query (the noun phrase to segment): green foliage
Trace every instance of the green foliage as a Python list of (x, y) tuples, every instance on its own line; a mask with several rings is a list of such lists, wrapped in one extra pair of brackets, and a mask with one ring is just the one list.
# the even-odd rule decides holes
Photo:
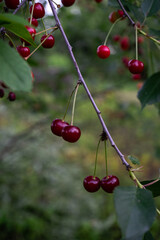
[(139, 159), (133, 156), (129, 155), (128, 158), (132, 163), (132, 164), (139, 165), (140, 163)]
[(143, 189), (138, 189), (135, 187), (117, 187), (114, 192), (114, 198), (115, 206), (119, 224), (121, 228), (123, 235), (124, 236), (126, 240), (129, 239), (133, 239), (140, 240), (142, 239), (144, 234), (149, 230), (154, 220), (155, 220), (156, 212), (155, 206), (151, 192), (147, 190)]
[(144, 14), (145, 18), (148, 17), (149, 17), (155, 14), (159, 11), (160, 7), (160, 0), (145, 0), (142, 2), (142, 6), (141, 7)]
[[(150, 190), (152, 192), (153, 196), (153, 197), (157, 197), (160, 196), (160, 180), (156, 182), (155, 183), (155, 178), (154, 180), (144, 181), (141, 182), (142, 185), (146, 185), (147, 183), (146, 189)], [(153, 184), (150, 183), (154, 182), (153, 183)], [(148, 184), (152, 184), (150, 185), (148, 185)]]

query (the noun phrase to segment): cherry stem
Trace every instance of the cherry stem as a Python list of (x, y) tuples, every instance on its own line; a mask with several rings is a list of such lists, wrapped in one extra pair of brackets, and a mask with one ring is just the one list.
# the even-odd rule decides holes
[(80, 83), (77, 83), (75, 90), (74, 98), (73, 101), (72, 114), (71, 121), (71, 125), (73, 125), (74, 116), (75, 108), (76, 99), (78, 90)]
[(32, 22), (34, 7), (35, 5), (35, 0), (33, 0), (32, 11), (31, 10), (30, 21), (30, 26)]
[(116, 24), (122, 19), (120, 18), (118, 18), (112, 25), (105, 39), (104, 44), (105, 46), (107, 42), (111, 32)]
[(55, 29), (56, 30), (59, 28), (56, 26), (54, 27), (52, 27), (41, 31), (36, 33), (35, 35), (38, 35), (42, 33), (46, 32), (47, 35), (47, 32), (46, 31)]
[(97, 164), (98, 154), (99, 146), (101, 141), (101, 137), (98, 142), (96, 151), (95, 164), (93, 176), (95, 179), (96, 174)]
[(158, 179), (155, 180), (149, 183), (144, 185), (144, 187), (150, 186), (159, 181), (160, 181), (159, 177)]
[(70, 103), (72, 97), (74, 92), (75, 92), (77, 85), (76, 85), (71, 94), (68, 101), (66, 108), (65, 113), (63, 117), (63, 121), (64, 121), (69, 107)]
[(138, 27), (138, 31), (146, 37), (158, 44), (160, 45), (160, 41), (156, 39), (151, 36), (150, 36), (146, 33), (140, 29)]
[(108, 164), (107, 161), (108, 163), (107, 158), (107, 142), (108, 141), (104, 140), (105, 153), (105, 157), (106, 169), (106, 177), (108, 177)]
[(51, 1), (58, 7), (56, 8), (60, 8), (61, 7), (59, 3), (58, 5), (54, 0)]
[(16, 46), (13, 41), (11, 37), (5, 32), (5, 36), (8, 37), (9, 41), (10, 40), (16, 50)]
[(43, 19), (41, 17), (41, 21), (44, 28), (45, 33), (47, 34), (47, 32)]
[(136, 60), (138, 60), (138, 35), (137, 26), (135, 24), (135, 36), (136, 50)]

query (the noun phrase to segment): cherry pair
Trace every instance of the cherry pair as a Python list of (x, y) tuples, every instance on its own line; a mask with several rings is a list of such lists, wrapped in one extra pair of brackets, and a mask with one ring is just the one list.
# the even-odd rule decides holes
[(68, 125), (70, 124), (60, 119), (56, 119), (54, 120), (53, 121), (51, 125), (51, 129), (52, 133), (58, 136), (62, 136), (63, 139), (67, 141), (72, 143), (77, 142), (81, 135), (81, 132), (79, 128), (75, 126), (71, 125)]
[[(16, 97), (15, 93), (13, 92), (9, 92), (8, 97), (9, 101), (15, 101)], [(4, 94), (4, 90), (2, 89), (0, 89), (0, 98), (3, 98), (5, 93)]]
[(100, 188), (101, 187), (104, 191), (108, 193), (112, 193), (115, 187), (117, 187), (119, 184), (119, 180), (116, 176), (110, 175), (108, 177), (106, 176), (101, 180), (97, 177), (92, 176), (88, 176), (84, 179), (83, 184), (84, 188), (89, 192), (95, 192), (99, 190)]
[(124, 16), (124, 12), (121, 10), (116, 10), (118, 11), (111, 12), (109, 16), (109, 19), (111, 23), (113, 23), (120, 18), (123, 18)]

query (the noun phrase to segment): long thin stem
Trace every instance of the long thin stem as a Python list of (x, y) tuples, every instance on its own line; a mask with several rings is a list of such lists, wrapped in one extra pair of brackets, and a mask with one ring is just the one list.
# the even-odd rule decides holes
[(136, 50), (136, 60), (138, 60), (138, 35), (137, 26), (135, 26), (135, 36)]
[(65, 42), (72, 60), (76, 70), (79, 77), (79, 79), (83, 85), (86, 92), (97, 114), (101, 124), (104, 132), (106, 132), (107, 135), (112, 147), (113, 147), (119, 156), (123, 164), (126, 166), (126, 167), (128, 171), (131, 167), (129, 163), (128, 163), (124, 157), (124, 156), (116, 145), (110, 134), (106, 125), (101, 115), (101, 113), (96, 104), (88, 88), (82, 75), (73, 53), (72, 48), (64, 31), (59, 19), (55, 8), (54, 5), (51, 0), (48, 0), (49, 3), (55, 19), (56, 23), (60, 30)]
[(16, 50), (16, 47), (11, 37), (6, 33), (5, 32), (5, 36), (8, 37), (9, 41), (10, 40)]
[(47, 32), (44, 22), (44, 21), (41, 17), (41, 21), (44, 28), (45, 33), (47, 34)]
[(111, 32), (116, 24), (117, 23), (122, 19), (120, 18), (118, 18), (112, 25), (110, 29), (111, 30), (109, 30), (104, 42), (104, 44), (105, 46), (108, 40), (108, 36), (109, 37)]
[(54, 27), (52, 27), (41, 31), (36, 33), (35, 36), (36, 36), (47, 31), (55, 29), (55, 30), (59, 28), (56, 26)]
[(32, 5), (32, 9), (30, 17), (30, 26), (32, 22), (34, 7), (35, 5), (35, 0), (34, 0)]
[(72, 114), (71, 121), (71, 125), (73, 125), (74, 116), (75, 108), (76, 99), (78, 90), (80, 84), (78, 83), (76, 87), (73, 101)]
[(99, 146), (101, 141), (101, 137), (98, 142), (97, 148), (96, 151), (95, 163), (93, 176), (95, 179), (96, 174), (97, 164), (98, 154)]
[(106, 171), (106, 177), (108, 177), (108, 167), (107, 154), (107, 142), (108, 141), (104, 140), (105, 153), (105, 157)]

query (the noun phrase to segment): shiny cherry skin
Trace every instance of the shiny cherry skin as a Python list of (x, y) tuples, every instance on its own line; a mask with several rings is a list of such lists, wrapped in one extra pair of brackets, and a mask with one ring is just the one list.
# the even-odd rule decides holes
[(63, 5), (63, 6), (68, 7), (72, 6), (74, 4), (75, 0), (61, 0), (61, 1)]
[(44, 42), (44, 40), (47, 36), (47, 35), (43, 35), (41, 38), (41, 42), (43, 42), (42, 47), (45, 48), (52, 48), (54, 46), (55, 40), (53, 36), (51, 35), (49, 35), (49, 36)]
[(130, 72), (134, 74), (138, 74), (142, 73), (144, 69), (144, 65), (143, 62), (142, 62), (138, 60), (133, 59), (129, 61), (128, 64), (128, 68)]
[[(31, 24), (36, 27), (38, 26), (38, 22), (37, 19), (33, 18), (32, 19)], [(28, 18), (28, 22), (30, 23), (30, 18)]]
[[(35, 3), (34, 6), (33, 14), (33, 18), (38, 19), (39, 18), (43, 18), (45, 14), (45, 11), (43, 5), (40, 3)], [(33, 4), (30, 8), (30, 14), (32, 11)]]
[(4, 94), (4, 90), (2, 89), (0, 89), (0, 98), (3, 98)]
[(8, 99), (11, 101), (15, 101), (16, 99), (16, 94), (13, 92), (9, 92)]
[(69, 142), (73, 143), (77, 141), (78, 141), (79, 137), (80, 139), (81, 133), (81, 132), (79, 128), (75, 126), (71, 125), (67, 126), (63, 128), (61, 134), (62, 132), (62, 135), (63, 139)]
[(121, 49), (124, 50), (128, 50), (130, 46), (130, 42), (128, 37), (126, 36), (127, 37), (123, 37), (120, 42)]
[(110, 55), (110, 50), (108, 46), (104, 45), (99, 45), (101, 46), (98, 46), (97, 50), (97, 54), (99, 58), (105, 59), (109, 57)]
[(93, 193), (94, 192), (98, 191), (100, 188), (100, 179), (97, 177), (92, 176), (88, 176), (84, 179), (83, 184), (84, 188), (89, 192)]
[(101, 180), (100, 184), (102, 189), (107, 192), (110, 193), (112, 193), (115, 187), (117, 187), (120, 183), (119, 184), (119, 180), (116, 176), (110, 175), (107, 177), (106, 176)]
[[(34, 40), (36, 32), (36, 31), (33, 27), (27, 26), (25, 26), (28, 31), (30, 34), (33, 40)], [(21, 37), (21, 42), (25, 42), (26, 46), (30, 46), (30, 43), (29, 43), (23, 39)]]
[(5, 0), (5, 4), (7, 8), (12, 9), (16, 9), (20, 3), (19, 0)]
[(51, 125), (51, 129), (52, 133), (58, 136), (62, 136), (62, 134), (61, 133), (63, 128), (69, 125), (70, 124), (60, 119), (56, 119), (54, 120), (53, 121)]
[(17, 50), (22, 57), (24, 58), (28, 56), (29, 56), (30, 52), (30, 49), (28, 47), (18, 46), (17, 45)]

